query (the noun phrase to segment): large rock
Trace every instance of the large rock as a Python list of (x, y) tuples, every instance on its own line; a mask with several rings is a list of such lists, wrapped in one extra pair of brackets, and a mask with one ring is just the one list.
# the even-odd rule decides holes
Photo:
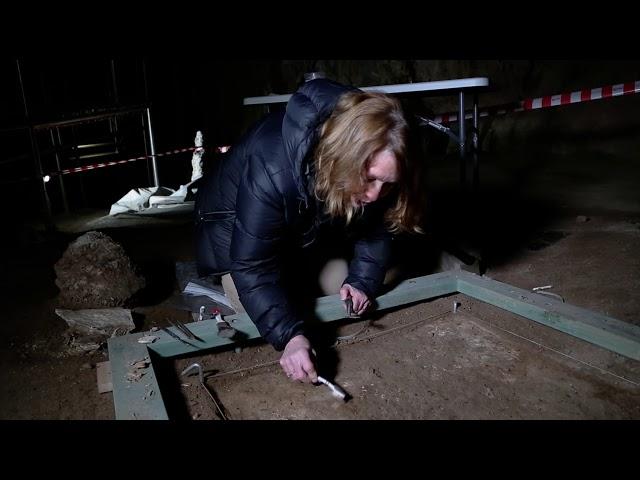
[(68, 331), (64, 334), (66, 346), (65, 353), (70, 355), (90, 352), (98, 349), (105, 344), (108, 338), (129, 333), (135, 326), (129, 309), (119, 308), (108, 308), (104, 309), (89, 309), (73, 310), (55, 309), (56, 314), (65, 320), (69, 327)]
[(60, 290), (59, 302), (61, 307), (69, 309), (84, 309), (122, 306), (132, 295), (145, 286), (144, 278), (138, 276), (131, 261), (125, 253), (122, 246), (103, 233), (92, 231), (81, 236), (69, 245), (62, 257), (55, 265), (56, 279), (56, 284)]

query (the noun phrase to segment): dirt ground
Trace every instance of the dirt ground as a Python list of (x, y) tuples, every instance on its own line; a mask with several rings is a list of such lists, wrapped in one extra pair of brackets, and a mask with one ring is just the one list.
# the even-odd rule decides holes
[[(339, 360), (335, 381), (352, 397), (347, 402), (334, 398), (326, 386), (312, 386), (286, 380), (277, 364), (217, 378), (215, 371), (223, 372), (267, 363), (278, 358), (270, 349), (258, 347), (255, 352), (226, 353), (197, 358), (198, 362), (213, 374), (206, 381), (232, 419), (370, 419), (631, 419), (639, 417), (638, 382), (631, 383), (522, 339), (497, 327), (489, 319), (492, 315), (474, 315), (475, 305), (459, 295), (413, 306), (384, 316), (362, 332), (361, 339), (341, 344), (325, 354), (333, 364), (335, 354)], [(213, 404), (195, 378), (183, 378), (181, 389), (193, 419), (217, 419)], [(175, 361), (177, 373), (195, 360), (191, 358)], [(455, 315), (450, 310), (454, 299), (464, 304)], [(341, 328), (345, 333), (361, 330), (357, 325)]]
[[(327, 387), (289, 382), (277, 365), (278, 353), (262, 342), (237, 352), (231, 351), (166, 361), (161, 367), (177, 371), (198, 360), (207, 372), (207, 384), (234, 419), (640, 419), (640, 362), (631, 360), (473, 299), (459, 294), (372, 315), (371, 319), (327, 327), (327, 342), (318, 349), (319, 370), (346, 390), (351, 398), (345, 403), (332, 397)], [(434, 230), (445, 231), (473, 251), (482, 251), (488, 277), (526, 289), (546, 285), (566, 301), (640, 326), (640, 196), (637, 192), (640, 168), (636, 160), (593, 154), (590, 158), (567, 156), (539, 159), (525, 176), (517, 175), (498, 159), (486, 159), (482, 172), (482, 201), (471, 204), (456, 200), (455, 179), (457, 171), (448, 165), (434, 165), (433, 206), (440, 211), (433, 219)], [(106, 350), (80, 355), (66, 355), (66, 324), (54, 314), (58, 295), (53, 267), (68, 243), (84, 231), (96, 228), (120, 242), (147, 279), (148, 287), (132, 304), (140, 330), (166, 325), (171, 318), (189, 321), (188, 313), (169, 307), (167, 300), (176, 290), (175, 261), (193, 261), (192, 233), (188, 218), (129, 220), (116, 229), (93, 221), (96, 213), (58, 219), (58, 233), (23, 228), (19, 244), (2, 258), (2, 321), (0, 328), (0, 419), (114, 419), (113, 395), (97, 393), (95, 364), (109, 359)], [(182, 377), (180, 385), (168, 386), (184, 400), (184, 419), (218, 419), (209, 399), (193, 377)], [(334, 337), (358, 333), (355, 339), (333, 342)], [(461, 305), (453, 314), (453, 302)], [(245, 368), (240, 373), (222, 374)]]

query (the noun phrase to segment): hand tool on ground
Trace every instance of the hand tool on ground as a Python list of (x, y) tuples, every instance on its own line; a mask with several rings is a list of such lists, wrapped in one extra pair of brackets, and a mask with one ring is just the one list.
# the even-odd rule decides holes
[(202, 366), (198, 363), (194, 363), (182, 371), (181, 375), (187, 375), (194, 371), (198, 372), (199, 383), (206, 392), (213, 403), (216, 409), (216, 414), (223, 420), (229, 420), (229, 416), (226, 414), (224, 409), (221, 404), (216, 398), (214, 394), (207, 386), (204, 379), (203, 371)]
[(190, 347), (198, 349), (199, 347), (183, 339), (179, 336), (166, 327), (162, 327), (161, 330), (165, 332), (174, 338), (185, 344), (190, 346)]
[(218, 335), (223, 338), (232, 338), (237, 332), (229, 323), (222, 318), (222, 316), (218, 310), (213, 310), (213, 313), (216, 320)]
[(347, 394), (342, 388), (335, 384), (325, 379), (324, 377), (318, 376), (317, 381), (325, 385), (330, 389), (333, 396), (346, 402)]
[(170, 319), (167, 320), (176, 328), (186, 335), (188, 338), (203, 342), (203, 340), (199, 337), (192, 333), (181, 321), (177, 320), (173, 321)]
[(540, 290), (536, 290), (535, 293), (536, 293), (549, 296), (556, 298), (564, 303), (565, 301), (563, 297), (559, 295), (552, 292), (544, 291)]

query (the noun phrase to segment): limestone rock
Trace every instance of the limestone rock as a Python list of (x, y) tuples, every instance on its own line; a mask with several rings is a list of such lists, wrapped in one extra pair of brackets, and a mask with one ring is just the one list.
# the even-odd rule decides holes
[(92, 231), (81, 236), (69, 245), (62, 257), (54, 266), (57, 278), (55, 282), (60, 290), (59, 302), (61, 307), (69, 309), (86, 309), (122, 306), (132, 295), (145, 286), (144, 278), (137, 274), (133, 265), (121, 245), (115, 242), (108, 236), (100, 232)]

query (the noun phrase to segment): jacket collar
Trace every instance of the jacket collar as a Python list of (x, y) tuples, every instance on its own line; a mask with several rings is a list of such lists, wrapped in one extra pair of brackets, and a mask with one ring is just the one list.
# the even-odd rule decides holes
[(307, 205), (311, 196), (310, 185), (314, 174), (312, 158), (314, 149), (317, 141), (319, 128), (330, 115), (334, 108), (340, 95), (348, 91), (358, 90), (354, 87), (342, 85), (327, 79), (315, 79), (307, 82), (301, 86), (288, 102), (285, 113), (282, 126), (282, 134), (286, 153), (291, 164), (295, 182), (302, 200)]

